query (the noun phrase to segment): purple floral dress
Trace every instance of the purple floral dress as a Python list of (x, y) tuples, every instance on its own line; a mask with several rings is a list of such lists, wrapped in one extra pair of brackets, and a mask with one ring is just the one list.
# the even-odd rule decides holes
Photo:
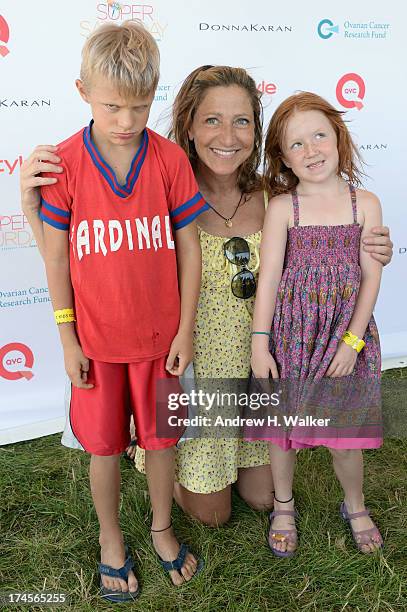
[[(353, 224), (333, 226), (299, 226), (299, 203), (297, 193), (293, 191), (294, 226), (288, 230), (287, 245), (283, 272), (278, 291), (270, 341), (270, 351), (276, 361), (280, 378), (295, 380), (298, 387), (296, 398), (296, 414), (304, 416), (312, 402), (306, 401), (305, 384), (323, 379), (344, 333), (347, 329), (354, 311), (361, 280), (361, 270), (359, 262), (361, 227), (357, 221), (356, 193), (353, 186), (349, 185), (353, 214)], [(376, 448), (382, 445), (381, 427), (358, 427), (349, 429), (293, 427), (280, 430), (276, 438), (268, 438), (285, 449), (322, 445), (335, 448)], [(381, 363), (379, 338), (375, 321), (372, 316), (364, 336), (365, 346), (358, 355), (354, 371), (350, 377), (325, 379), (319, 387), (323, 390), (332, 383), (354, 390), (359, 383), (369, 384), (369, 393), (364, 396), (365, 408), (374, 409), (364, 421), (377, 424), (377, 415), (380, 410), (380, 396), (379, 387)], [(350, 425), (349, 410), (352, 399), (346, 398), (347, 405), (340, 407)]]

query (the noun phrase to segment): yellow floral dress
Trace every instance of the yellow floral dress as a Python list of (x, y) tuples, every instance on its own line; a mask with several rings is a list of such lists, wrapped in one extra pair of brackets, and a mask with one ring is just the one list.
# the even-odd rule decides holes
[[(202, 279), (194, 337), (194, 370), (196, 378), (247, 378), (250, 373), (251, 329), (251, 319), (254, 297), (247, 300), (236, 298), (231, 292), (231, 279), (240, 269), (227, 261), (224, 255), (223, 245), (227, 242), (228, 238), (212, 235), (199, 228), (202, 256)], [(246, 442), (240, 439), (222, 439), (199, 438), (184, 440), (176, 451), (176, 480), (191, 492), (207, 494), (221, 490), (237, 480), (238, 468), (259, 466), (269, 464), (268, 444), (264, 442)], [(259, 265), (259, 249), (261, 237), (261, 231), (244, 237), (250, 246), (251, 258), (248, 266), (256, 275)], [(144, 451), (138, 448), (135, 461), (137, 469), (144, 472)]]

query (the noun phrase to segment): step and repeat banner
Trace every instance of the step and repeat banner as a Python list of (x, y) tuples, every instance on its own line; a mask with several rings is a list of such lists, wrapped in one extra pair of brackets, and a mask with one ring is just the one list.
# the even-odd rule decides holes
[(237, 0), (213, 1), (157, 0), (144, 4), (125, 2), (86, 0), (74, 2), (0, 0), (0, 445), (60, 431), (63, 422), (65, 373), (42, 262), (29, 226), (20, 208), (18, 184), (20, 166), (36, 144), (60, 142), (89, 122), (89, 109), (76, 92), (74, 82), (79, 74), (81, 48), (87, 37), (99, 24), (134, 19), (141, 20), (157, 41), (161, 51), (161, 77), (148, 125), (165, 135), (172, 101), (183, 79), (192, 69), (203, 64), (226, 64), (244, 67), (251, 73), (263, 95), (266, 122), (283, 99), (300, 89), (317, 92), (346, 113), (348, 124), (366, 163), (366, 187), (376, 193), (382, 201), (385, 223), (390, 226), (395, 247), (393, 262), (384, 273), (376, 314), (381, 334), (383, 357), (407, 355), (406, 283), (407, 241), (406, 103), (407, 89), (405, 66), (407, 7), (395, 1), (381, 2), (343, 0), (335, 4), (317, 0), (306, 6), (298, 0), (280, 7), (265, 0), (250, 3)]

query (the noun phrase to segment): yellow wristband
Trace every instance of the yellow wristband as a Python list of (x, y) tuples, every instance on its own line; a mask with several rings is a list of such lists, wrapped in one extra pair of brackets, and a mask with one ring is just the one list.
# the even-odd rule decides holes
[(359, 353), (363, 348), (365, 346), (365, 342), (357, 337), (357, 336), (353, 334), (348, 329), (344, 334), (342, 338), (342, 339), (346, 344), (350, 346)]
[(57, 324), (58, 325), (62, 323), (74, 322), (76, 321), (75, 317), (74, 310), (73, 308), (66, 308), (68, 309), (63, 309), (54, 311), (54, 314), (55, 320)]

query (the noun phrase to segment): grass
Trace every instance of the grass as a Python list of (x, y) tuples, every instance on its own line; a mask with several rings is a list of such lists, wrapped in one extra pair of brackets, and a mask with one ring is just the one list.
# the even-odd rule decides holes
[[(355, 611), (374, 612), (407, 610), (407, 526), (406, 509), (407, 487), (407, 439), (386, 439), (383, 449), (365, 452), (366, 498), (385, 539), (385, 548), (382, 554), (367, 556), (358, 553), (354, 547), (348, 529), (337, 514), (342, 492), (333, 476), (328, 450), (322, 449), (300, 452), (296, 476), (296, 497), (299, 514), (300, 550), (291, 561), (273, 558), (266, 544), (267, 514), (254, 512), (234, 494), (232, 519), (227, 526), (216, 529), (207, 528), (188, 518), (174, 505), (173, 517), (176, 533), (206, 560), (203, 573), (191, 583), (179, 589), (173, 587), (158, 565), (149, 540), (150, 511), (145, 478), (127, 462), (122, 467), (122, 526), (134, 557), (143, 592), (138, 602), (129, 607), (133, 610), (157, 612), (279, 611), (284, 612), (309, 611)], [(66, 592), (70, 597), (70, 609), (77, 611), (114, 610), (118, 607), (103, 603), (97, 596), (98, 527), (88, 488), (88, 457), (83, 453), (62, 448), (59, 435), (0, 448), (0, 590)], [(400, 399), (406, 399), (407, 370), (394, 370), (384, 376), (387, 384), (383, 411), (396, 410), (400, 418)], [(26, 611), (28, 607), (8, 608)], [(404, 404), (404, 427), (407, 420)]]

